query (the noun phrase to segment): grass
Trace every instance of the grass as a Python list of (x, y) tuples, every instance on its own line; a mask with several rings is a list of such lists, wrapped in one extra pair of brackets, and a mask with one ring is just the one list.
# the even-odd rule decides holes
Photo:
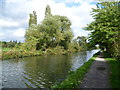
[(116, 60), (116, 59), (111, 57), (105, 53), (104, 52), (105, 58), (105, 60), (109, 62), (108, 63), (110, 68), (110, 78), (109, 76), (111, 84), (111, 88), (120, 88), (120, 61)]
[(95, 60), (96, 56), (98, 53), (96, 54), (87, 62), (82, 66), (75, 71), (71, 71), (67, 77), (64, 81), (58, 84), (52, 86), (51, 88), (74, 88), (78, 87), (83, 79), (84, 76), (89, 69), (94, 60)]
[(2, 51), (6, 51), (13, 50), (11, 48), (2, 48)]

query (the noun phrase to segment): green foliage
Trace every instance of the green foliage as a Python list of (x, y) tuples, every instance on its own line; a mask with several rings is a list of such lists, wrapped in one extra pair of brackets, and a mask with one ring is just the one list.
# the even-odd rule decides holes
[(5, 42), (7, 41), (2, 41), (1, 44), (4, 49), (4, 47), (7, 48), (11, 48), (15, 47), (15, 45), (19, 44), (20, 46), (20, 41), (18, 44), (17, 41), (13, 41)]
[(119, 61), (114, 58), (109, 57), (109, 55), (107, 55), (104, 51), (105, 59), (107, 60), (110, 67), (110, 73), (109, 71), (110, 75), (110, 78), (109, 76), (111, 84), (112, 87), (110, 88), (120, 88), (120, 77), (119, 79), (120, 73), (120, 69), (119, 71), (120, 65), (120, 61)]
[(19, 50), (14, 49), (7, 51), (3, 51), (2, 54), (2, 59), (8, 59), (19, 58), (31, 56), (38, 56), (42, 55), (42, 52), (40, 51), (28, 51), (24, 50), (24, 51), (17, 49)]
[(65, 16), (61, 16), (57, 15), (53, 16), (51, 13), (51, 9), (50, 9), (49, 5), (47, 5), (45, 13), (45, 17), (43, 21), (42, 20), (41, 24), (35, 24), (36, 21), (37, 23), (36, 17), (35, 19), (36, 15), (36, 13), (34, 10), (32, 15), (31, 17), (30, 15), (29, 25), (30, 23), (28, 30), (27, 28), (25, 36), (26, 42), (21, 46), (24, 50), (26, 48), (28, 50), (40, 50), (40, 49), (44, 51), (48, 48), (55, 48), (57, 46), (61, 46), (65, 48), (63, 49), (68, 49), (68, 45), (71, 41), (73, 37), (73, 34), (70, 27), (71, 25), (71, 23), (69, 19)]
[(49, 17), (51, 14), (52, 16), (50, 6), (48, 5), (46, 6), (45, 17), (49, 16), (47, 17)]
[(92, 22), (85, 28), (84, 29), (91, 31), (91, 34), (89, 38), (90, 46), (94, 46), (98, 44), (102, 50), (106, 50), (109, 54), (116, 57), (120, 56), (119, 49), (118, 50), (119, 46), (118, 48), (119, 44), (119, 31), (120, 27), (118, 26), (120, 26), (119, 21), (120, 13), (118, 13), (118, 6), (119, 2), (101, 2), (103, 3), (98, 3), (97, 5), (97, 9), (93, 9), (91, 16), (92, 15), (94, 19), (94, 21)]
[(83, 50), (87, 50), (87, 40), (86, 42), (87, 38), (84, 36), (80, 36), (82, 37), (78, 36), (77, 38), (79, 45), (80, 46), (82, 46), (80, 47), (85, 49)]
[[(73, 38), (73, 33), (70, 26), (71, 26), (71, 22), (66, 16), (54, 15), (51, 14), (51, 10), (49, 5), (47, 5), (45, 13), (45, 18), (43, 20), (40, 24), (37, 24), (37, 16), (35, 11), (34, 10), (32, 14), (30, 14), (29, 25), (28, 29), (26, 30), (25, 37), (25, 42), (23, 43), (17, 43), (13, 44), (13, 42), (10, 42), (10, 44), (6, 44), (6, 42), (5, 41), (3, 45), (9, 45), (13, 47), (14, 47), (15, 50), (11, 50), (7, 52), (3, 52), (3, 59), (16, 58), (27, 56), (32, 56), (40, 54), (35, 52), (39, 52), (43, 54), (66, 54), (68, 52), (73, 52), (82, 50), (86, 50), (81, 48), (86, 45), (86, 40), (81, 40), (79, 38), (79, 44), (77, 40), (72, 40)], [(84, 39), (86, 38), (84, 37), (83, 37)], [(81, 46), (80, 44), (81, 42)], [(34, 52), (36, 53), (33, 53)]]
[[(38, 32), (41, 32), (43, 35), (42, 39), (38, 41), (42, 41), (40, 43), (43, 45), (45, 42), (47, 46), (46, 45), (46, 49), (48, 47), (55, 47), (58, 42), (59, 44), (59, 41), (56, 41), (60, 39), (58, 38), (61, 37), (61, 35), (62, 35), (59, 29), (60, 29), (60, 21), (56, 18), (53, 17), (55, 16), (49, 16), (51, 17), (46, 17), (42, 22), (42, 23), (38, 25)], [(59, 37), (57, 35), (59, 34)], [(63, 38), (59, 38), (61, 39)]]
[(37, 30), (37, 26), (35, 25), (33, 25), (30, 27), (29, 28), (26, 32), (25, 36), (26, 40), (25, 39), (26, 42), (21, 45), (21, 48), (25, 49), (26, 48), (28, 50), (36, 50), (36, 47), (38, 39), (37, 36), (38, 38), (40, 34), (39, 34)]
[(87, 50), (87, 46), (86, 37), (82, 36), (80, 37), (79, 35), (77, 38), (73, 39), (71, 43), (68, 44), (68, 52), (72, 52), (79, 51)]
[(54, 48), (48, 48), (46, 51), (46, 53), (53, 54), (51, 55), (60, 54), (66, 54), (66, 52), (63, 47), (59, 46), (58, 46)]
[(78, 45), (77, 43), (71, 42), (73, 43), (69, 43), (68, 48), (68, 52), (73, 52), (77, 51), (79, 46)]
[(30, 17), (29, 22), (29, 27), (32, 25), (37, 25), (37, 16), (35, 11), (33, 11), (33, 14), (29, 14)]
[(2, 50), (3, 51), (7, 51), (11, 50), (11, 48), (7, 48), (3, 47)]

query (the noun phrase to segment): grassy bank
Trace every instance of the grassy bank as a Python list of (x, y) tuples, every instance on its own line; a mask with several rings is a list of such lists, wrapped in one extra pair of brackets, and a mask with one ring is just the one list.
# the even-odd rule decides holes
[(106, 55), (108, 54), (104, 52), (105, 59), (107, 60), (110, 68), (110, 77), (111, 87), (114, 88), (120, 88), (120, 69), (119, 71), (120, 67), (120, 61), (116, 60), (116, 59), (111, 57), (108, 55)]
[(38, 51), (21, 51), (17, 50), (19, 51), (15, 50), (10, 50), (8, 51), (3, 51), (2, 54), (2, 58), (3, 60), (6, 59), (21, 58), (23, 57), (34, 56), (38, 56), (42, 55), (42, 52)]
[(79, 84), (80, 86), (81, 81), (82, 81), (84, 76), (89, 69), (91, 65), (96, 57), (96, 55), (99, 53), (96, 54), (87, 62), (82, 66), (75, 71), (71, 71), (67, 77), (63, 82), (52, 86), (51, 88), (74, 88), (78, 87)]
[(78, 51), (74, 49), (68, 50), (66, 50), (61, 47), (58, 47), (54, 48), (49, 48), (45, 50), (47, 51), (37, 50), (31, 50), (33, 51), (25, 50), (17, 49), (11, 48), (13, 49), (7, 48), (2, 49), (2, 58), (3, 60), (6, 59), (20, 58), (32, 56), (40, 56), (45, 54), (56, 55), (61, 54), (65, 54), (73, 52), (74, 52)]

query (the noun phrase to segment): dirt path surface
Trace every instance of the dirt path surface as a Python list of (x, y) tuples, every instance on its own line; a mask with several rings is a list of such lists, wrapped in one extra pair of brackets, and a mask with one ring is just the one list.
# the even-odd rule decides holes
[(83, 80), (83, 81), (80, 86), (80, 88), (110, 88), (109, 78), (108, 71), (108, 67), (107, 63), (104, 58), (103, 59), (101, 54), (99, 57), (97, 57), (91, 66), (89, 70), (86, 74), (84, 79)]

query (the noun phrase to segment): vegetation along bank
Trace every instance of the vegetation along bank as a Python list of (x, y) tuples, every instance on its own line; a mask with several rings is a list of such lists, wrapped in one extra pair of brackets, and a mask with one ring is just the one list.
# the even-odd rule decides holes
[(107, 62), (108, 62), (109, 66), (109, 71), (110, 69), (109, 75), (110, 75), (109, 79), (111, 84), (111, 88), (120, 88), (120, 76), (119, 78), (120, 74), (120, 69), (119, 71), (120, 67), (120, 61), (112, 57), (106, 52), (104, 52), (104, 57)]

